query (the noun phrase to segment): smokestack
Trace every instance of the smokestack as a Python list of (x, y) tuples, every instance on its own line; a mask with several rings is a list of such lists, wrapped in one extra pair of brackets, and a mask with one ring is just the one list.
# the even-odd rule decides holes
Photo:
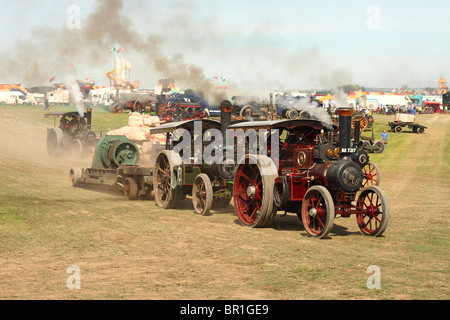
[(339, 108), (337, 109), (339, 116), (339, 146), (341, 155), (345, 155), (351, 153), (349, 149), (351, 146), (351, 126), (352, 116), (355, 110), (351, 108)]
[(91, 128), (91, 122), (92, 114), (92, 110), (91, 108), (87, 108), (86, 113), (86, 120), (88, 128)]
[(360, 135), (361, 131), (360, 126), (360, 120), (355, 120), (354, 125), (354, 144), (356, 148), (359, 144), (360, 140)]
[(222, 135), (224, 139), (224, 145), (226, 145), (226, 130), (231, 123), (231, 118), (232, 106), (231, 102), (227, 100), (223, 100), (220, 104), (219, 109), (220, 107), (221, 113), (221, 129)]

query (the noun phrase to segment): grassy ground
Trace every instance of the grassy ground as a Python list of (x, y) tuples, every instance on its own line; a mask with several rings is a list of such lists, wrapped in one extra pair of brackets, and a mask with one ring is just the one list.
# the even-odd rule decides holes
[[(0, 179), (0, 299), (446, 299), (450, 297), (449, 266), (450, 150), (450, 115), (418, 115), (417, 122), (429, 127), (424, 135), (405, 132), (401, 134), (391, 133), (387, 149), (383, 154), (371, 154), (370, 159), (380, 167), (382, 177), (381, 186), (389, 198), (391, 213), (390, 224), (382, 238), (364, 237), (359, 231), (354, 217), (337, 219), (328, 239), (320, 240), (308, 237), (296, 215), (277, 216), (272, 227), (252, 230), (239, 225), (232, 205), (207, 217), (194, 215), (189, 196), (178, 210), (162, 210), (152, 201), (128, 202), (123, 196), (70, 187), (68, 171), (72, 166), (89, 167), (89, 162), (66, 159), (52, 160), (47, 157), (45, 147), (46, 128), (53, 126), (53, 120), (44, 119), (42, 109), (35, 107), (0, 107), (1, 126)], [(107, 113), (101, 109), (94, 109), (94, 130), (102, 131), (127, 125), (127, 115)], [(369, 290), (366, 284), (370, 275), (366, 270), (372, 265), (378, 266), (381, 273), (381, 289)], [(67, 267), (77, 265), (81, 274), (81, 289), (69, 291)], [(375, 115), (374, 136), (379, 138), (393, 116)]]

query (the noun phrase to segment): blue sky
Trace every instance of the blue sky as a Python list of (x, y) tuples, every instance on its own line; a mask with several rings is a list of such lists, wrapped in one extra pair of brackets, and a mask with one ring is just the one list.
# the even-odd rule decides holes
[[(357, 84), (372, 87), (398, 87), (405, 84), (414, 87), (436, 86), (440, 75), (450, 78), (450, 2), (442, 0), (422, 1), (384, 0), (360, 1), (318, 1), (254, 0), (144, 1), (126, 0), (119, 14), (130, 22), (125, 26), (117, 25), (117, 30), (130, 27), (138, 39), (144, 40), (150, 35), (159, 37), (158, 48), (168, 57), (180, 54), (185, 64), (196, 66), (201, 69), (205, 77), (221, 75), (240, 88), (289, 89), (304, 88), (330, 88), (345, 84)], [(80, 7), (81, 29), (85, 28), (87, 19), (96, 9), (96, 1), (82, 1), (30, 0), (8, 1), (0, 0), (1, 42), (11, 44), (0, 49), (1, 56), (17, 57), (15, 42), (38, 44), (42, 25), (56, 32), (65, 28), (68, 17), (67, 8), (72, 5)], [(78, 78), (92, 77), (99, 85), (108, 84), (105, 74), (113, 67), (113, 57), (106, 51), (115, 44), (113, 39), (108, 38), (109, 42), (100, 40), (96, 51), (102, 58), (93, 65), (82, 64), (90, 56), (74, 56)], [(132, 63), (131, 79), (141, 81), (141, 86), (152, 88), (158, 79), (171, 76), (154, 67), (144, 52), (130, 46), (126, 51), (126, 56)], [(22, 79), (22, 73), (3, 75), (0, 69), (0, 83), (31, 81), (29, 76)], [(46, 65), (49, 79), (55, 71), (50, 66)], [(23, 54), (19, 63), (27, 64), (27, 57)], [(92, 32), (100, 31), (103, 26), (97, 25)], [(45, 47), (49, 39), (48, 35), (41, 43)], [(59, 59), (48, 52), (48, 59)], [(81, 30), (73, 30), (72, 36)]]

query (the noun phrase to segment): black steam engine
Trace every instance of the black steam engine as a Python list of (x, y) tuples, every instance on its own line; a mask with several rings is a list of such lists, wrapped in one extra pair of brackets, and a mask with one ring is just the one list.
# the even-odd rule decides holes
[[(297, 213), (309, 235), (316, 237), (323, 238), (331, 231), (335, 216), (348, 217), (355, 213), (359, 228), (366, 235), (379, 236), (385, 231), (389, 218), (389, 207), (386, 195), (378, 185), (378, 171), (375, 165), (369, 162), (369, 157), (359, 142), (359, 130), (355, 130), (356, 134), (352, 140), (352, 119), (353, 109), (339, 109), (339, 125), (325, 124), (316, 120), (287, 120), (256, 122), (246, 122), (229, 126), (233, 129), (241, 129), (247, 132), (251, 129), (258, 131), (267, 130), (267, 151), (265, 155), (259, 151), (257, 155), (248, 154), (238, 166), (235, 176), (233, 194), (236, 211), (242, 225), (253, 227), (262, 227), (270, 225), (278, 211)], [(270, 138), (276, 131), (280, 141)]]
[[(92, 130), (91, 120), (92, 116), (92, 109), (88, 108), (84, 114), (80, 115), (78, 111), (68, 112), (51, 112), (44, 115), (45, 118), (55, 118), (54, 127), (47, 129), (47, 152), (50, 157), (58, 157), (68, 153), (77, 158), (88, 154), (91, 148), (96, 146), (96, 135)], [(60, 119), (57, 127), (56, 119)]]

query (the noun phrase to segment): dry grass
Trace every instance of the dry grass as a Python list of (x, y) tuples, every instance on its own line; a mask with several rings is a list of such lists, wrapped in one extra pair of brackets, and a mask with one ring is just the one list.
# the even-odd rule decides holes
[[(370, 156), (383, 172), (381, 186), (389, 198), (391, 213), (390, 225), (382, 238), (364, 237), (359, 231), (354, 217), (337, 219), (329, 238), (320, 240), (308, 237), (296, 216), (277, 217), (271, 228), (251, 229), (238, 225), (233, 206), (207, 217), (195, 215), (188, 197), (179, 210), (161, 210), (151, 201), (128, 202), (123, 196), (70, 187), (68, 176), (71, 166), (88, 167), (88, 161), (77, 162), (69, 159), (49, 160), (45, 153), (45, 129), (53, 123), (45, 120), (41, 109), (0, 107), (1, 125), (0, 182), (0, 299), (449, 299), (449, 209), (450, 205), (449, 132), (450, 115), (420, 115), (417, 122), (430, 126), (425, 135), (391, 133), (391, 140), (385, 154)], [(94, 125), (101, 123), (102, 130), (127, 124), (125, 116), (97, 112)], [(75, 264), (81, 269), (81, 290), (68, 290), (66, 268)], [(369, 290), (366, 286), (369, 265), (378, 265), (381, 271), (381, 290)], [(386, 116), (376, 116), (376, 130), (380, 131), (390, 118)]]

